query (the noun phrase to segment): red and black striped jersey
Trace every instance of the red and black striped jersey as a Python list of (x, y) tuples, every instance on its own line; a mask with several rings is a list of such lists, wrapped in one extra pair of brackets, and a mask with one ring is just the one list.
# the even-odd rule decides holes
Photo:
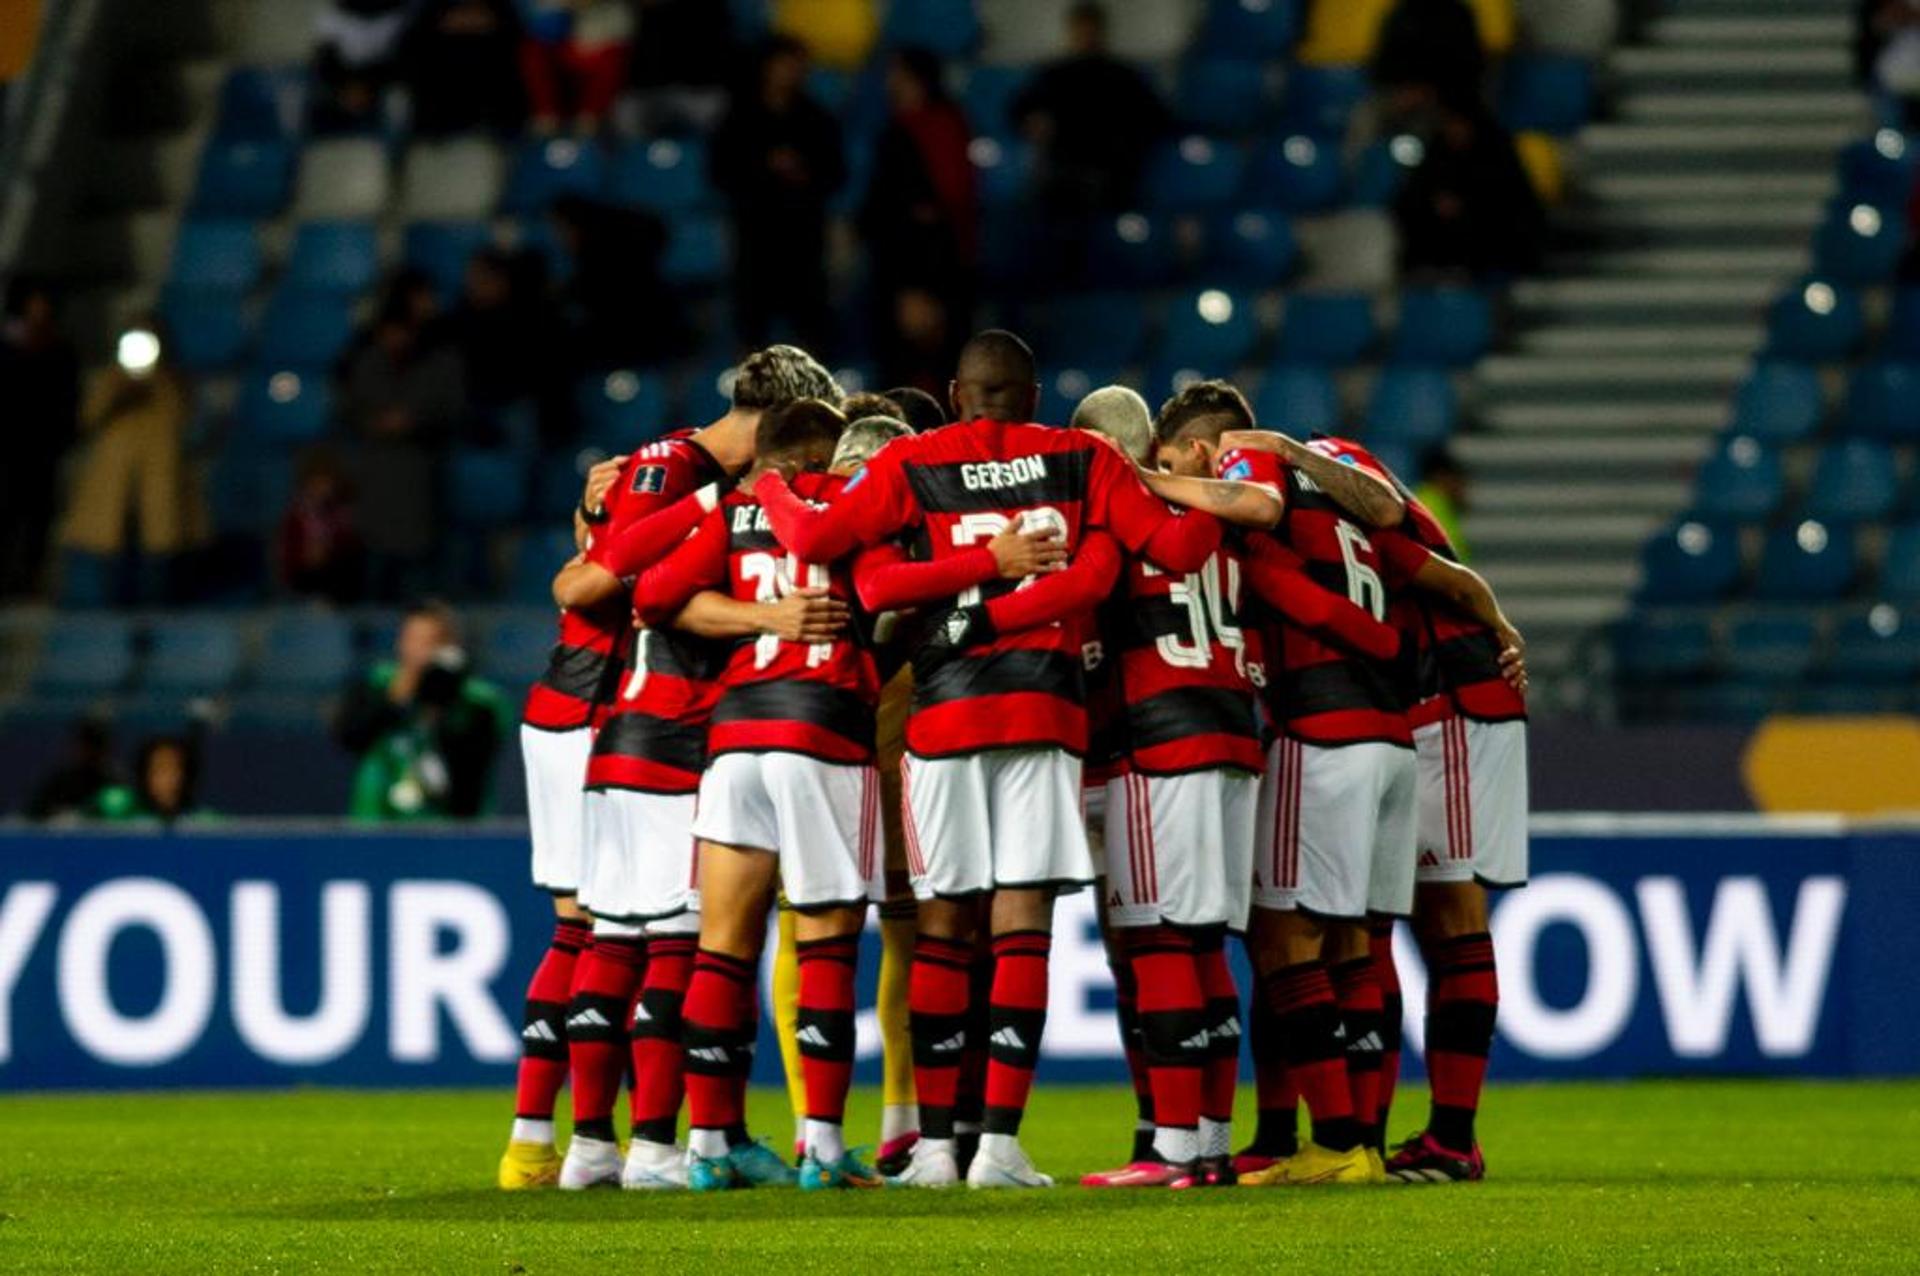
[[(1440, 598), (1416, 590), (1411, 595), (1418, 619), (1415, 635), (1419, 645), (1417, 700), (1411, 712), (1415, 724), (1439, 720), (1452, 712), (1481, 721), (1524, 720), (1527, 712), (1524, 696), (1507, 682), (1498, 663), (1502, 644), (1491, 627)], [(1364, 446), (1343, 438), (1320, 436), (1307, 445), (1334, 459), (1361, 466), (1392, 483), (1406, 502), (1408, 516), (1395, 535), (1379, 538), (1379, 549), (1392, 560), (1395, 571), (1410, 578), (1430, 554), (1458, 562), (1458, 556), (1441, 522)]]
[[(1120, 543), (1176, 571), (1193, 570), (1217, 548), (1220, 526), (1208, 515), (1177, 515), (1148, 492), (1135, 471), (1106, 440), (1082, 431), (982, 419), (895, 440), (874, 457), (824, 512), (811, 510), (780, 483), (763, 478), (757, 489), (780, 541), (804, 559), (822, 561), (907, 532), (924, 560), (935, 563), (973, 551), (1021, 516), (1025, 527), (1055, 526), (1071, 552), (1079, 549), (1091, 528), (1106, 528)], [(1016, 632), (1002, 631), (990, 640), (956, 651), (916, 677), (913, 711), (907, 725), (908, 748), (918, 756), (949, 756), (1002, 747), (1059, 747), (1078, 753), (1086, 748), (1079, 627), (1051, 623)], [(995, 579), (967, 588), (953, 601), (962, 606), (999, 599), (1027, 583)]]
[[(873, 761), (879, 682), (874, 656), (850, 635), (829, 643), (790, 643), (770, 634), (734, 642), (718, 679), (719, 689), (708, 731), (707, 754), (778, 751), (804, 754), (834, 763), (863, 764)], [(848, 569), (801, 562), (776, 541), (759, 501), (738, 490), (725, 498), (685, 543), (645, 574), (636, 593), (644, 623), (664, 624), (701, 590), (719, 590), (738, 600), (772, 603), (798, 588), (827, 588), (833, 597), (852, 600)], [(803, 474), (794, 483), (797, 493), (808, 498), (829, 498), (842, 481), (825, 475)]]

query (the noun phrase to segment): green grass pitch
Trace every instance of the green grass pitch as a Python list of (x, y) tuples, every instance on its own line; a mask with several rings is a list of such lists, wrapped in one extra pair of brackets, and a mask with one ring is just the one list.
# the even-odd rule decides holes
[[(1482, 1121), (1492, 1177), (1480, 1186), (1195, 1192), (907, 1192), (816, 1195), (768, 1189), (701, 1198), (618, 1193), (504, 1195), (490, 1188), (511, 1105), (507, 1092), (352, 1092), (0, 1097), (0, 1271), (384, 1270), (525, 1273), (660, 1271), (763, 1274), (818, 1270), (874, 1276), (953, 1270), (1146, 1272), (1671, 1271), (1915, 1270), (1920, 1264), (1920, 1083), (1689, 1082), (1496, 1088)], [(1038, 1092), (1025, 1139), (1039, 1164), (1065, 1181), (1118, 1160), (1131, 1119), (1131, 1098), (1123, 1089), (1049, 1087)], [(789, 1130), (781, 1093), (755, 1093), (758, 1129)], [(860, 1093), (850, 1128), (872, 1128), (874, 1094)], [(1407, 1094), (1400, 1115), (1415, 1121), (1424, 1096)]]

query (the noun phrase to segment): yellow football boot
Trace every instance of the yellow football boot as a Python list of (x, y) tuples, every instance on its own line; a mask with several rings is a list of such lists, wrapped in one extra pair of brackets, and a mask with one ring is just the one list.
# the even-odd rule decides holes
[(554, 1186), (558, 1181), (562, 1161), (552, 1144), (518, 1141), (511, 1141), (499, 1164), (498, 1185), (501, 1190), (514, 1191)]
[(1383, 1171), (1377, 1169), (1378, 1159), (1369, 1149), (1358, 1147), (1337, 1153), (1309, 1141), (1294, 1155), (1278, 1161), (1268, 1168), (1241, 1175), (1238, 1184), (1252, 1187), (1338, 1185), (1369, 1185), (1383, 1181)]

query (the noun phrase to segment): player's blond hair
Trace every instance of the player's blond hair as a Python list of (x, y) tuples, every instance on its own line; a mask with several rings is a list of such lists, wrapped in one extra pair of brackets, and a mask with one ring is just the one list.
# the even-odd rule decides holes
[(905, 422), (889, 416), (870, 415), (852, 422), (841, 435), (829, 468), (836, 473), (850, 472), (862, 465), (894, 439), (914, 432)]
[(829, 370), (805, 350), (792, 345), (773, 345), (749, 355), (736, 370), (731, 391), (732, 406), (738, 410), (764, 410), (802, 399), (819, 399), (829, 403), (839, 403), (846, 395)]
[(1135, 391), (1123, 385), (1114, 384), (1099, 388), (1086, 395), (1075, 408), (1069, 423), (1071, 427), (1101, 434), (1113, 440), (1127, 456), (1139, 463), (1145, 463), (1152, 446), (1154, 433), (1152, 413), (1144, 399)]

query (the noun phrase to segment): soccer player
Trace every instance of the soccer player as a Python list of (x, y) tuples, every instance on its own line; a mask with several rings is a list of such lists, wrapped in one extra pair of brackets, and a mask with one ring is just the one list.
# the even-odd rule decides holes
[[(912, 990), (916, 1067), (922, 1134), (903, 1182), (935, 1186), (959, 1180), (949, 1113), (931, 1095), (952, 1093), (949, 1061), (965, 1046), (966, 970), (983, 895), (994, 945), (984, 1137), (967, 1175), (973, 1187), (1047, 1186), (1017, 1142), (1045, 1018), (1053, 895), (1090, 882), (1093, 870), (1079, 811), (1079, 755), (1086, 747), (1078, 634), (1052, 625), (1004, 636), (995, 632), (988, 589), (968, 587), (934, 631), (939, 661), (916, 660), (915, 700), (903, 766), (909, 857), (920, 911)], [(912, 529), (936, 567), (968, 556), (1018, 518), (1057, 529), (1069, 550), (1082, 550), (1090, 528), (1105, 527), (1126, 546), (1173, 572), (1197, 569), (1218, 545), (1219, 526), (1212, 518), (1176, 516), (1151, 495), (1117, 452), (1089, 434), (1029, 425), (1038, 393), (1031, 351), (1017, 337), (996, 330), (975, 336), (963, 350), (951, 394), (961, 423), (889, 444), (824, 511), (810, 508), (774, 476), (763, 475), (755, 487), (780, 541), (805, 561), (819, 561)]]

